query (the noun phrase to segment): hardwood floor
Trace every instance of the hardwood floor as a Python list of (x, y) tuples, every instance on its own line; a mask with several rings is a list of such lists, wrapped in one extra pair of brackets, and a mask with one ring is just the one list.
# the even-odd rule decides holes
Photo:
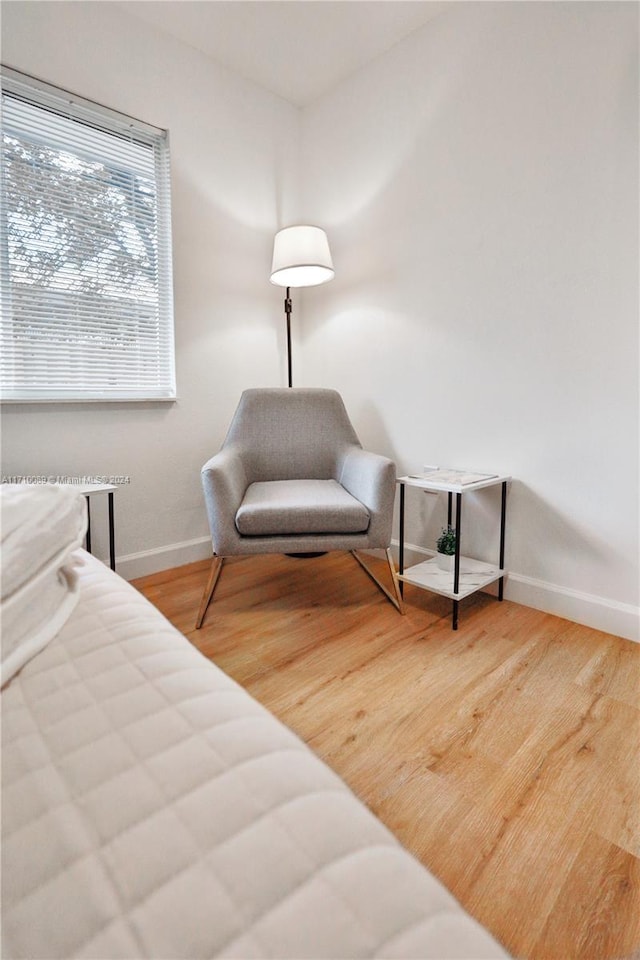
[(479, 594), (461, 604), (459, 631), (450, 631), (450, 602), (407, 585), (405, 617), (399, 615), (348, 553), (303, 560), (280, 555), (227, 561), (201, 631), (193, 629), (210, 562), (197, 563), (133, 582), (190, 640), (303, 738), (335, 770), (394, 833), (515, 956), (543, 960), (617, 960), (640, 955), (640, 646), (516, 604)]

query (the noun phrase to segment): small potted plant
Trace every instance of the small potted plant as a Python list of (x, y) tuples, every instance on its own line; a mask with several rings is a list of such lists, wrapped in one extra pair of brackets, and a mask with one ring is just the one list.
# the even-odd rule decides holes
[(442, 532), (436, 543), (437, 553), (436, 558), (438, 566), (445, 571), (452, 572), (454, 568), (454, 564), (456, 547), (456, 529), (448, 525)]

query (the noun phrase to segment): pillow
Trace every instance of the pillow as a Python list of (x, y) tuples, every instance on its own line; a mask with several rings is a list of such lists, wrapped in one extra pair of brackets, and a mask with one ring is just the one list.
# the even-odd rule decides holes
[(84, 497), (73, 489), (51, 485), (35, 486), (2, 484), (0, 488), (0, 623), (2, 631), (0, 673), (0, 685), (4, 686), (23, 665), (46, 646), (66, 621), (78, 599), (77, 571), (79, 557), (72, 554), (82, 545), (87, 523), (87, 512)]

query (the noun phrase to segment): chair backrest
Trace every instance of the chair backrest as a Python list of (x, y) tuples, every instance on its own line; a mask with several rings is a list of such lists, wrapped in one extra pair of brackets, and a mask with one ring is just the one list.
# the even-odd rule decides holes
[(231, 445), (240, 452), (249, 481), (285, 479), (330, 479), (334, 477), (343, 454), (348, 446), (361, 445), (350, 421), (340, 394), (336, 390), (313, 388), (257, 388), (244, 390), (224, 442), (223, 447)]

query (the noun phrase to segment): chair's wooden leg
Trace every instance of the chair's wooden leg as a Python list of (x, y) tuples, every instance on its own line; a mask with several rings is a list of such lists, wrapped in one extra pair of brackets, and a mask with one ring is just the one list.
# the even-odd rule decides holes
[(223, 558), (214, 556), (211, 567), (208, 580), (203, 593), (197, 618), (196, 625), (196, 629), (200, 629), (202, 625), (208, 606), (212, 598), (223, 563)]
[(388, 547), (385, 552), (392, 580), (395, 597), (397, 601), (397, 608), (401, 614), (405, 613), (404, 605), (401, 588), (391, 551)]
[(405, 613), (403, 601), (400, 592), (398, 579), (390, 549), (388, 547), (385, 552), (388, 566), (391, 575), (394, 593), (392, 594), (384, 584), (377, 577), (363, 560), (357, 551), (353, 550), (351, 553), (365, 571), (374, 582), (401, 614)]

